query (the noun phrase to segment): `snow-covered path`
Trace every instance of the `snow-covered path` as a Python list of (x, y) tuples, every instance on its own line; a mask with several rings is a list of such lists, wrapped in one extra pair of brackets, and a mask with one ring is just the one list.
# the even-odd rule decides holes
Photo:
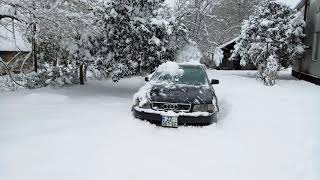
[(265, 87), (258, 81), (254, 79), (253, 72), (209, 71), (210, 78), (219, 78), (221, 84), (216, 86), (216, 92), (219, 98), (221, 108), (220, 123), (203, 128), (193, 127), (180, 127), (176, 129), (161, 128), (133, 118), (130, 111), (132, 94), (144, 83), (142, 78), (133, 78), (121, 81), (117, 85), (110, 82), (90, 82), (85, 86), (79, 86), (62, 89), (55, 89), (45, 88), (37, 90), (12, 92), (0, 94), (0, 180), (7, 180), (159, 180), (195, 179), (202, 180), (308, 180), (315, 179), (315, 147), (318, 140), (315, 134), (320, 116), (320, 87), (303, 81), (297, 81), (290, 77), (287, 72), (281, 74), (281, 79), (275, 87)]

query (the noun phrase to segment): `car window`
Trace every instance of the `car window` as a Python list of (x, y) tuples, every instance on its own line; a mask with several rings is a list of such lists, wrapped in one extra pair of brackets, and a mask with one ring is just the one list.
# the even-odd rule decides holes
[(178, 75), (172, 76), (172, 75), (161, 72), (155, 72), (151, 79), (152, 81), (163, 82), (173, 83), (177, 84), (196, 85), (205, 85), (207, 84), (207, 80), (205, 72), (201, 67), (197, 66), (180, 66), (180, 67), (183, 71), (184, 72), (180, 75)]

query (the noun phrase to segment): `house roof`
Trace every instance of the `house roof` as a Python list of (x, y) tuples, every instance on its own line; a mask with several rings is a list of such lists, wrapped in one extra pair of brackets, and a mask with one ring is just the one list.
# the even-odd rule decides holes
[(15, 32), (13, 33), (12, 27), (5, 27), (0, 24), (0, 51), (13, 51), (15, 52), (19, 51), (28, 52), (32, 50), (31, 45), (23, 36), (21, 32), (17, 30), (13, 31)]
[(235, 38), (217, 47), (218, 48), (222, 49), (223, 48), (235, 42), (240, 38), (238, 37), (236, 38)]
[(15, 11), (13, 7), (9, 5), (2, 5), (0, 8), (0, 15), (14, 16), (15, 15)]

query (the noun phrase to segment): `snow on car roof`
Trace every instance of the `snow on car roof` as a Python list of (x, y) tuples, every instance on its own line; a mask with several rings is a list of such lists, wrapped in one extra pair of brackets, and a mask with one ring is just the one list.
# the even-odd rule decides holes
[(197, 61), (187, 61), (185, 62), (177, 63), (180, 65), (185, 66), (189, 65), (187, 66), (199, 66), (204, 65)]
[(172, 76), (176, 75), (183, 74), (183, 70), (180, 67), (178, 63), (170, 61), (164, 63), (159, 66), (157, 72), (168, 74), (172, 75)]

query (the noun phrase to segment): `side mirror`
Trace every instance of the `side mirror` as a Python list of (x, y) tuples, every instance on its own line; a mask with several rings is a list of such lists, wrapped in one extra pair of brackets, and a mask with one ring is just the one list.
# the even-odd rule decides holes
[(219, 80), (215, 79), (212, 79), (211, 82), (211, 84), (219, 84)]
[(148, 82), (149, 81), (149, 77), (147, 77), (149, 76), (145, 77), (145, 81)]

